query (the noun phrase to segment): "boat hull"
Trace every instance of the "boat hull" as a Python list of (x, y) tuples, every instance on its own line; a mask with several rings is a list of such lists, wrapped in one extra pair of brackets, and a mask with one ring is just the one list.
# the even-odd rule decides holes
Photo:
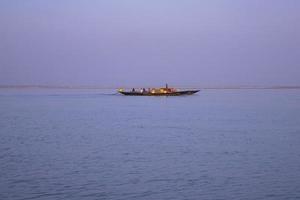
[(189, 90), (185, 91), (180, 91), (165, 93), (158, 93), (142, 92), (131, 92), (119, 91), (119, 93), (120, 93), (127, 96), (175, 96), (190, 95), (194, 94), (200, 91), (198, 90)]

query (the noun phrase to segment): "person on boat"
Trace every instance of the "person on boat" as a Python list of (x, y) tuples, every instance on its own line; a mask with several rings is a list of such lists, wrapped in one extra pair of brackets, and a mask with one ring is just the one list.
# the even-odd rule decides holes
[(135, 92), (135, 88), (132, 88), (132, 92)]

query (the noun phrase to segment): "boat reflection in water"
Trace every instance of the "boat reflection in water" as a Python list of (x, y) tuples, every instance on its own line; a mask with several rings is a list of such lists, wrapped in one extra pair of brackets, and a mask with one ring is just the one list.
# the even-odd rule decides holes
[(134, 87), (132, 90), (133, 91), (124, 91), (123, 89), (119, 89), (118, 92), (124, 95), (135, 96), (174, 96), (187, 95), (191, 95), (196, 93), (200, 91), (198, 90), (178, 90), (174, 88), (169, 88), (167, 83), (165, 88), (150, 88), (146, 90), (145, 88), (138, 90), (137, 91)]

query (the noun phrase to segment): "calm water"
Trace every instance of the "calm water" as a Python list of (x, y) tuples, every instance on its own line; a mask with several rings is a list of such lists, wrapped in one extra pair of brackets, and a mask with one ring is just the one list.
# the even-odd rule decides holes
[(131, 97), (101, 94), (96, 91), (50, 91), (44, 92), (12, 92), (2, 91), (0, 98), (0, 199), (99, 199), (118, 200), (145, 199), (149, 200), (168, 199), (173, 200), (194, 199), (300, 199), (300, 90), (205, 90), (194, 96), (178, 97)]

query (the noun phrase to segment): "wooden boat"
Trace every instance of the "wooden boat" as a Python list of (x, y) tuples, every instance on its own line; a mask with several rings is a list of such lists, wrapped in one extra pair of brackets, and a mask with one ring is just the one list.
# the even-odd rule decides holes
[(145, 88), (138, 90), (137, 91), (134, 87), (132, 90), (133, 91), (124, 91), (123, 89), (119, 89), (118, 92), (124, 95), (133, 96), (174, 96), (187, 95), (191, 95), (196, 93), (200, 91), (201, 90), (184, 90), (178, 91), (177, 89), (173, 88), (169, 88), (167, 84), (165, 88), (154, 88), (146, 90)]

